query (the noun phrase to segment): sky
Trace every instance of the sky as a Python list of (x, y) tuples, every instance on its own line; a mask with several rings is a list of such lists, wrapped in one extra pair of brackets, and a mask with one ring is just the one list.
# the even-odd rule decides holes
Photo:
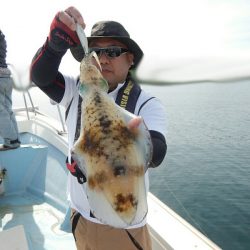
[[(149, 78), (152, 73), (164, 76), (173, 76), (180, 75), (175, 67), (187, 68), (181, 73), (191, 75), (188, 67), (190, 59), (198, 65), (201, 58), (237, 54), (249, 54), (249, 48), (250, 34), (248, 30), (250, 4), (243, 0), (164, 0), (144, 1), (128, 0), (124, 1), (108, 0), (83, 1), (79, 0), (37, 0), (33, 1), (27, 0), (7, 0), (1, 5), (0, 27), (5, 34), (8, 44), (7, 62), (13, 64), (21, 73), (28, 69), (30, 61), (39, 47), (44, 43), (49, 32), (50, 23), (57, 12), (73, 5), (80, 10), (87, 26), (85, 31), (89, 36), (92, 25), (96, 22), (102, 20), (115, 20), (121, 22), (129, 32), (131, 37), (140, 45), (145, 55), (138, 72)], [(60, 69), (69, 74), (77, 74), (79, 70), (79, 65), (68, 52), (62, 62)], [(248, 23), (247, 27), (242, 24)]]

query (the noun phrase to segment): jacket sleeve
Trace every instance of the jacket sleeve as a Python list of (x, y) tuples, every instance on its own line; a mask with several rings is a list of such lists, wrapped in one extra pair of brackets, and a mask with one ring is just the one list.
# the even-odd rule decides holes
[(154, 168), (160, 165), (164, 159), (167, 152), (167, 146), (166, 141), (164, 135), (159, 132), (151, 130), (149, 131), (150, 133), (153, 146), (153, 150), (152, 161), (150, 167)]
[(64, 94), (65, 88), (65, 81), (63, 75), (58, 71), (61, 60), (65, 52), (58, 52), (49, 47), (47, 40), (43, 46), (38, 50), (33, 59), (30, 69), (30, 75), (32, 82), (38, 86), (48, 97), (58, 103), (62, 100)]

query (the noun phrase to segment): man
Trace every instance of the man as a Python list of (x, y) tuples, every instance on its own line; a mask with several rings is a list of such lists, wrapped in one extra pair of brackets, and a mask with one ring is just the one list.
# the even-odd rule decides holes
[[(88, 39), (89, 47), (91, 51), (95, 50), (99, 58), (102, 69), (102, 74), (109, 84), (109, 94), (121, 106), (122, 93), (125, 94), (124, 89), (132, 81), (133, 87), (128, 98), (128, 102), (125, 108), (137, 115), (142, 117), (150, 132), (153, 146), (153, 155), (151, 167), (157, 166), (161, 163), (165, 156), (167, 148), (165, 138), (166, 123), (165, 119), (164, 108), (158, 99), (146, 93), (131, 79), (129, 71), (137, 67), (143, 55), (143, 53), (138, 44), (130, 38), (128, 33), (120, 23), (109, 21), (95, 23), (92, 29), (91, 35)], [(83, 49), (80, 44), (76, 32), (76, 23), (79, 23), (85, 29), (85, 23), (79, 11), (75, 7), (70, 7), (64, 11), (58, 12), (51, 24), (50, 33), (43, 47), (39, 49), (34, 58), (31, 67), (31, 77), (33, 82), (52, 99), (66, 108), (66, 121), (68, 129), (69, 152), (79, 135), (80, 123), (80, 109), (81, 99), (77, 90), (77, 86), (78, 78), (67, 77), (58, 71), (61, 60), (69, 47), (75, 59), (80, 62), (84, 55)], [(69, 175), (69, 182), (68, 184), (70, 204), (72, 209), (72, 229), (78, 249), (122, 250), (137, 249), (152, 249), (151, 242), (145, 219), (140, 224), (124, 229), (114, 228), (108, 225), (104, 225), (94, 217), (90, 210), (89, 204), (83, 187), (86, 180), (78, 168), (72, 168), (73, 165), (70, 153), (69, 154), (68, 165), (72, 175)], [(146, 183), (148, 184), (148, 170), (145, 174)]]
[(4, 139), (4, 143), (0, 147), (0, 151), (18, 148), (20, 145), (19, 136), (16, 119), (14, 114), (12, 110), (12, 96), (13, 80), (11, 77), (11, 73), (7, 66), (6, 59), (7, 46), (6, 42), (5, 37), (0, 29), (0, 136)]

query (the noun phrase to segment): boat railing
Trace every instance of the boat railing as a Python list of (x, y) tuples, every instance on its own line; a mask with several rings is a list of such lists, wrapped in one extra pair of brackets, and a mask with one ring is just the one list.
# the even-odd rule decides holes
[[(11, 75), (13, 80), (14, 88), (15, 90), (20, 91), (22, 92), (24, 103), (24, 110), (19, 109), (15, 109), (15, 111), (26, 111), (27, 119), (29, 120), (31, 119), (30, 115), (30, 111), (31, 112), (36, 116), (38, 113), (43, 114), (39, 112), (39, 107), (35, 106), (34, 104), (29, 90), (33, 88), (37, 88), (37, 86), (30, 80), (30, 76), (29, 67), (27, 67), (23, 66), (22, 68), (18, 67), (11, 63), (8, 63), (8, 66), (11, 71)], [(51, 101), (51, 105), (56, 105), (58, 114), (59, 116), (59, 121), (63, 130), (57, 132), (60, 134), (65, 134), (67, 133), (66, 128), (62, 114), (60, 107), (58, 104)], [(28, 101), (30, 102), (30, 106), (28, 105)]]
[[(31, 88), (37, 88), (37, 86), (32, 84), (30, 87), (30, 88), (23, 91), (22, 92), (24, 107), (16, 108), (13, 110), (16, 112), (26, 111), (26, 116), (28, 120), (31, 120), (31, 112), (35, 117), (38, 114), (46, 116), (45, 114), (39, 111), (39, 106), (34, 105), (34, 103), (29, 89), (30, 89)], [(59, 119), (57, 120), (60, 124), (61, 126), (61, 130), (57, 129), (58, 134), (61, 135), (67, 134), (67, 132), (61, 109), (59, 104), (50, 99), (50, 104), (54, 106), (55, 105), (56, 107)]]
[(58, 114), (59, 115), (59, 119), (62, 127), (62, 131), (58, 133), (60, 134), (61, 133), (63, 134), (67, 133), (65, 123), (63, 118), (61, 109), (59, 104), (54, 101), (51, 99), (50, 98), (50, 102), (52, 105), (56, 105)]
[[(33, 112), (36, 116), (38, 108), (39, 107), (35, 107), (31, 96), (29, 90), (26, 91), (22, 93), (24, 101), (25, 108), (28, 120), (30, 120), (29, 111)], [(28, 107), (26, 95), (26, 93), (28, 97), (31, 105), (31, 107)]]

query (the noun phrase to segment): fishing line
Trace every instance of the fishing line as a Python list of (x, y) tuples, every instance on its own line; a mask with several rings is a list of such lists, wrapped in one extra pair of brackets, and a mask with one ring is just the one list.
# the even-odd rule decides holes
[(208, 237), (201, 227), (198, 223), (198, 222), (195, 221), (195, 218), (194, 220), (188, 211), (184, 206), (182, 203), (177, 197), (174, 193), (169, 187), (167, 183), (166, 186), (168, 190), (174, 198), (182, 208), (189, 218), (193, 223), (195, 225), (196, 225), (203, 234)]

